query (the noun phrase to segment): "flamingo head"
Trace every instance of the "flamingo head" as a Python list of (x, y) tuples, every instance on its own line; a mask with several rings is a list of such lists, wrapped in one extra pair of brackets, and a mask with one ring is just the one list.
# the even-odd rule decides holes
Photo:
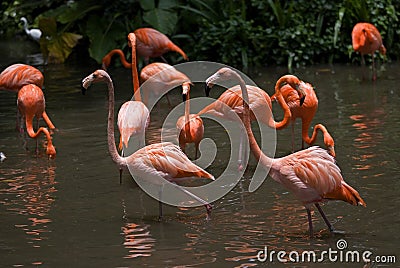
[(224, 81), (228, 80), (232, 78), (237, 78), (237, 74), (231, 69), (226, 67), (224, 67), (220, 69), (206, 80), (206, 84), (205, 91), (207, 98), (209, 95), (209, 93), (211, 89), (214, 85), (215, 84), (220, 81)]
[(324, 143), (327, 147), (328, 152), (331, 156), (336, 157), (336, 155), (334, 147), (334, 141), (330, 134), (328, 133), (327, 132), (324, 136)]
[(308, 85), (302, 81), (295, 76), (293, 75), (283, 75), (277, 82), (275, 88), (276, 92), (280, 92), (280, 90), (283, 86), (287, 84), (289, 85), (298, 92), (300, 102), (300, 106), (303, 104), (306, 96), (304, 89)]
[(47, 154), (49, 159), (55, 159), (56, 157), (56, 152), (55, 148), (52, 144), (48, 144), (47, 146), (46, 153)]
[(133, 33), (129, 33), (128, 36), (128, 46), (131, 47), (136, 45), (136, 35), (132, 32)]
[(190, 87), (191, 83), (189, 82), (184, 82), (182, 85), (182, 99), (184, 103), (188, 98), (190, 90)]
[(82, 80), (82, 92), (83, 96), (85, 94), (88, 87), (93, 83), (101, 82), (104, 81), (108, 82), (112, 82), (111, 78), (110, 77), (106, 71), (100, 69), (98, 70), (97, 70)]

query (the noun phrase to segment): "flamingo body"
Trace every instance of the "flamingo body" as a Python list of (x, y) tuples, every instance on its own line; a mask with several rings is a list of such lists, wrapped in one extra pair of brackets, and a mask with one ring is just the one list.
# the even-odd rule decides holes
[(17, 104), (19, 112), (23, 118), (25, 118), (26, 127), (28, 135), (33, 138), (37, 138), (41, 131), (43, 132), (47, 139), (47, 147), (46, 154), (51, 158), (55, 158), (56, 154), (55, 147), (54, 149), (49, 131), (43, 127), (39, 128), (37, 132), (34, 131), (32, 126), (33, 118), (35, 117), (39, 119), (44, 116), (45, 112), (45, 99), (42, 90), (38, 86), (31, 84), (22, 87), (18, 92)]
[(24, 64), (14, 64), (9, 66), (0, 73), (0, 90), (6, 90), (16, 92), (22, 87), (29, 84), (33, 84), (41, 88), (43, 87), (44, 78), (42, 73), (39, 70), (32, 66)]
[(117, 124), (121, 135), (120, 140), (119, 149), (122, 150), (124, 144), (127, 148), (129, 140), (132, 135), (144, 135), (143, 133), (148, 126), (150, 118), (148, 109), (142, 102), (138, 101), (126, 101), (121, 107), (118, 113), (118, 119)]
[(185, 60), (188, 60), (188, 58), (184, 51), (176, 45), (164, 34), (152, 28), (138, 28), (134, 32), (137, 37), (136, 43), (137, 45), (137, 52), (138, 56), (143, 57), (148, 64), (150, 58), (160, 57), (165, 53), (170, 51), (174, 51), (182, 55)]
[(382, 38), (379, 32), (375, 26), (369, 23), (358, 23), (353, 27), (352, 34), (352, 43), (354, 51), (359, 52), (361, 55), (362, 65), (365, 66), (365, 62), (364, 57), (365, 54), (371, 54), (372, 58), (372, 71), (373, 73), (372, 80), (376, 80), (376, 72), (374, 60), (374, 55), (377, 50), (383, 55), (387, 54), (386, 53), (386, 49), (383, 44)]
[[(140, 76), (140, 80), (142, 87), (144, 98), (144, 102), (148, 103), (149, 94), (150, 92), (156, 96), (160, 96), (169, 90), (186, 82), (190, 83), (190, 79), (183, 73), (178, 70), (172, 66), (166, 63), (155, 62), (145, 66), (141, 71)], [(171, 104), (167, 94), (165, 95), (170, 106)]]

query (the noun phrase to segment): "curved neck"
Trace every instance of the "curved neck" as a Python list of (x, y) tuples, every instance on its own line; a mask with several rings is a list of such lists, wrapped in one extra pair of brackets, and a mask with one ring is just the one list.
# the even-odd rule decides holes
[(107, 131), (108, 135), (108, 144), (109, 152), (113, 161), (121, 168), (122, 167), (126, 167), (127, 165), (125, 159), (119, 155), (116, 146), (114, 132), (114, 89), (113, 84), (111, 78), (107, 78), (109, 79), (106, 82), (108, 87), (109, 93), (109, 107)]
[(26, 127), (28, 135), (32, 138), (35, 138), (35, 140), (42, 131), (45, 136), (46, 136), (47, 143), (47, 147), (48, 149), (53, 148), (54, 151), (54, 148), (52, 142), (51, 136), (47, 128), (43, 127), (40, 127), (36, 133), (35, 132), (33, 129), (32, 123), (33, 117), (31, 117), (25, 116)]
[(256, 159), (261, 162), (264, 166), (271, 166), (273, 161), (273, 159), (268, 157), (263, 153), (258, 145), (251, 128), (250, 119), (249, 97), (248, 96), (247, 88), (244, 81), (241, 77), (240, 75), (235, 72), (233, 72), (239, 81), (240, 86), (242, 93), (244, 112), (243, 120), (248, 137), (251, 150)]
[(274, 123), (273, 129), (274, 128), (279, 130), (285, 128), (290, 122), (292, 116), (291, 113), (290, 109), (283, 97), (281, 93), (279, 88), (275, 88), (275, 97), (280, 105), (284, 111), (284, 118), (279, 122), (273, 121)]
[(135, 34), (132, 33), (131, 36), (134, 37), (130, 40), (131, 44), (132, 51), (131, 52), (132, 61), (131, 63), (132, 73), (134, 92), (134, 99), (138, 101), (141, 101), (141, 99), (139, 87), (139, 80), (137, 67), (136, 52), (136, 38)]
[(117, 54), (118, 55), (123, 66), (128, 69), (132, 68), (132, 64), (127, 61), (123, 52), (121, 49), (115, 49), (113, 50), (109, 53), (110, 59), (113, 55)]
[[(314, 126), (314, 129), (311, 138), (308, 136), (308, 132), (309, 124), (307, 126), (303, 126), (302, 129), (302, 138), (306, 143), (310, 145), (314, 144), (317, 138), (318, 130), (320, 130), (323, 134), (325, 144), (327, 139), (332, 139), (331, 135), (329, 133), (326, 128), (322, 124), (318, 124)], [(327, 144), (326, 144), (327, 146), (329, 145)]]

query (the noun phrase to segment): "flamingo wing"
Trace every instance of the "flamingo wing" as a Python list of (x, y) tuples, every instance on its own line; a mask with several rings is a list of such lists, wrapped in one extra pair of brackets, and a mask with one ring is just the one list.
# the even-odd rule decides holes
[(6, 68), (0, 75), (0, 90), (4, 90), (17, 91), (22, 87), (29, 84), (33, 84), (41, 88), (43, 87), (44, 78), (42, 73), (39, 70), (32, 66), (23, 64), (13, 64)]

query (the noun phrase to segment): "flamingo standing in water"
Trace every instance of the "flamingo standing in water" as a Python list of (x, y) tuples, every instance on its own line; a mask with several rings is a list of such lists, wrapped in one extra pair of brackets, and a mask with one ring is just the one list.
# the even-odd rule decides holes
[[(160, 184), (159, 178), (160, 176), (169, 181), (175, 183), (180, 178), (193, 177), (204, 178), (213, 180), (215, 178), (209, 173), (191, 162), (179, 147), (169, 142), (159, 143), (146, 146), (140, 149), (127, 157), (123, 157), (118, 154), (116, 147), (114, 135), (114, 87), (110, 76), (103, 70), (97, 70), (82, 80), (83, 87), (87, 89), (92, 83), (103, 82), (107, 84), (109, 97), (108, 118), (108, 125), (107, 129), (108, 135), (108, 148), (112, 159), (117, 165), (120, 170), (128, 168), (142, 178), (158, 184)], [(211, 211), (211, 206), (206, 202), (185, 189), (178, 188), (198, 201), (205, 205), (208, 218)], [(161, 201), (160, 203), (160, 219), (162, 216)]]
[[(279, 122), (274, 121), (272, 113), (272, 104), (269, 95), (263, 90), (254, 86), (246, 85), (249, 93), (249, 103), (251, 111), (250, 117), (252, 121), (258, 120), (270, 127), (278, 130), (287, 126), (290, 122), (291, 116), (291, 112), (280, 91), (281, 87), (287, 83), (297, 90), (303, 101), (305, 97), (305, 94), (302, 88), (304, 84), (296, 76), (290, 75), (285, 75), (280, 80), (279, 85), (275, 89), (277, 99), (284, 111), (284, 118)], [(214, 102), (202, 109), (197, 115), (209, 114), (227, 119), (232, 121), (236, 120), (234, 114), (235, 112), (240, 118), (243, 114), (243, 102), (240, 84), (228, 89)], [(242, 153), (243, 133), (241, 133), (238, 164), (241, 171), (242, 167)], [(206, 95), (209, 96), (210, 89), (215, 83), (207, 78), (206, 83)], [(258, 117), (256, 118), (255, 113)]]
[[(36, 68), (32, 66), (24, 64), (14, 64), (9, 66), (4, 70), (0, 74), (0, 90), (5, 90), (9, 91), (18, 92), (23, 86), (31, 84), (35, 85), (42, 89), (44, 81), (44, 77), (42, 73)], [(45, 110), (42, 115), (42, 116), (51, 131), (55, 130), (55, 126), (51, 121)], [(17, 115), (17, 127), (19, 124), (18, 119), (20, 115)]]
[(184, 51), (176, 45), (164, 34), (152, 28), (140, 28), (133, 31), (137, 37), (137, 50), (138, 56), (143, 57), (145, 60), (146, 66), (149, 62), (149, 58), (161, 57), (164, 62), (167, 62), (162, 55), (170, 51), (174, 51), (182, 55), (185, 60), (188, 60), (188, 58)]
[[(285, 101), (289, 107), (291, 112), (292, 130), (291, 128), (292, 136), (292, 152), (294, 152), (294, 123), (297, 118), (301, 118), (302, 122), (302, 149), (304, 149), (304, 142), (310, 145), (314, 144), (317, 138), (317, 131), (320, 130), (323, 134), (324, 139), (324, 143), (327, 147), (330, 154), (335, 157), (334, 142), (332, 137), (324, 125), (320, 124), (315, 125), (313, 132), (311, 137), (309, 137), (308, 132), (311, 122), (314, 117), (318, 107), (318, 99), (313, 88), (311, 84), (307, 83), (303, 83), (303, 89), (306, 97), (302, 105), (300, 105), (300, 97), (298, 93), (294, 88), (289, 85), (284, 85), (280, 90), (281, 93)], [(275, 93), (271, 98), (271, 100), (275, 100), (276, 96)]]
[(36, 150), (38, 150), (38, 135), (43, 132), (47, 139), (47, 145), (46, 154), (51, 158), (55, 158), (56, 155), (56, 151), (52, 143), (51, 137), (49, 132), (47, 128), (41, 127), (35, 132), (32, 125), (33, 117), (39, 118), (42, 117), (46, 120), (44, 116), (45, 112), (45, 99), (42, 90), (37, 86), (33, 84), (29, 84), (22, 87), (18, 92), (17, 104), (19, 112), (25, 120), (26, 127), (28, 135), (32, 138), (36, 138)]
[(374, 57), (375, 51), (379, 50), (382, 55), (386, 55), (386, 49), (383, 44), (381, 35), (375, 26), (369, 23), (358, 23), (353, 27), (352, 34), (352, 43), (354, 51), (361, 53), (361, 61), (364, 69), (365, 63), (364, 54), (371, 54), (372, 58), (372, 71), (373, 73), (372, 80), (376, 80), (376, 70), (374, 62)]
[[(315, 146), (291, 154), (283, 157), (274, 159), (269, 157), (262, 152), (253, 134), (250, 123), (250, 118), (249, 97), (245, 83), (241, 76), (231, 69), (227, 68), (222, 68), (206, 80), (213, 83), (224, 80), (233, 79), (238, 80), (242, 91), (243, 100), (243, 115), (242, 119), (244, 123), (249, 140), (251, 150), (256, 159), (265, 167), (269, 170), (269, 175), (276, 181), (280, 183), (294, 194), (304, 205), (307, 211), (310, 237), (313, 237), (313, 230), (311, 213), (310, 209), (313, 203), (317, 208), (331, 232), (336, 232), (328, 220), (319, 204), (321, 202), (331, 200), (340, 200), (345, 201), (353, 205), (359, 205), (366, 206), (364, 200), (360, 197), (359, 193), (344, 181), (340, 170), (335, 161), (334, 157), (328, 154), (326, 150)], [(277, 81), (276, 88), (282, 82), (282, 78)]]
[[(166, 89), (170, 89), (187, 82), (191, 83), (190, 79), (183, 73), (178, 70), (172, 66), (166, 63), (155, 62), (145, 66), (141, 71), (140, 76), (140, 81), (142, 85), (148, 80), (151, 84), (151, 92), (158, 96), (164, 93)], [(150, 91), (147, 84), (142, 88), (144, 96), (144, 102), (148, 104), (148, 98)], [(169, 106), (172, 106), (170, 101), (167, 94), (165, 94), (168, 102)]]
[(199, 147), (199, 142), (203, 139), (204, 131), (204, 126), (202, 120), (198, 114), (190, 114), (190, 82), (184, 82), (182, 86), (182, 92), (183, 100), (185, 103), (185, 109), (184, 116), (182, 116), (177, 120), (176, 127), (178, 131), (179, 135), (178, 134), (179, 140), (179, 145), (183, 152), (185, 152), (185, 148), (187, 143), (195, 143), (195, 158), (197, 158)]
[(124, 52), (120, 49), (113, 49), (103, 57), (102, 62), (102, 67), (105, 71), (108, 68), (111, 62), (112, 57), (116, 54), (118, 55), (123, 66), (128, 69), (131, 69), (132, 67), (131, 63), (128, 62), (125, 58)]

